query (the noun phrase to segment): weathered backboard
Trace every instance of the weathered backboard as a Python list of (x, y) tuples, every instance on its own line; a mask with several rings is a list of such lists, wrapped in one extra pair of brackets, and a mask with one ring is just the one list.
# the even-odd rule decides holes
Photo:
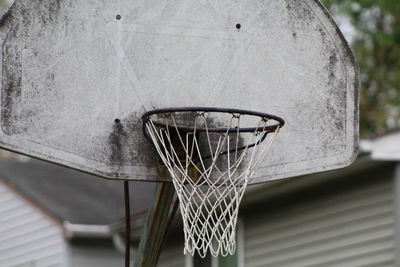
[(72, 0), (17, 0), (1, 20), (0, 31), (1, 45), (1, 121), (0, 144), (3, 148), (96, 174), (106, 178), (158, 181), (169, 180), (168, 175), (160, 175), (156, 161), (157, 153), (143, 137), (140, 115), (154, 108), (202, 106), (247, 109), (281, 116), (286, 122), (267, 158), (253, 179), (253, 183), (299, 175), (346, 166), (356, 158), (358, 143), (358, 68), (348, 45), (325, 9), (317, 0), (226, 0), (222, 1), (176, 0), (129, 0), (107, 1)]

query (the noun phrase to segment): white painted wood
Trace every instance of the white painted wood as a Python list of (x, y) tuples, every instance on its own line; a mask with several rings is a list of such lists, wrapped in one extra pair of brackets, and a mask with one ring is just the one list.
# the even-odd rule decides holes
[(194, 267), (193, 264), (193, 258), (190, 254), (186, 254), (185, 257), (185, 265), (183, 266), (188, 267)]
[(368, 141), (368, 147), (371, 154), (371, 158), (376, 160), (395, 161), (400, 161), (400, 131), (396, 131), (379, 137), (375, 139)]
[(237, 226), (237, 253), (238, 267), (245, 267), (244, 259), (245, 251), (245, 239), (244, 234), (245, 230), (244, 228), (245, 226), (243, 218), (239, 217), (238, 219)]

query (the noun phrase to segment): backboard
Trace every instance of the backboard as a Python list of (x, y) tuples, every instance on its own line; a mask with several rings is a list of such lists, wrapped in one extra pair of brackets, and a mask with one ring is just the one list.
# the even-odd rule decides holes
[(16, 0), (0, 22), (1, 54), (1, 116), (0, 147), (95, 174), (105, 178), (156, 181), (168, 181), (170, 176), (160, 174), (156, 161), (157, 153), (143, 136), (141, 116), (144, 112), (158, 108), (203, 106), (245, 109), (280, 115), (286, 122), (268, 156), (251, 182), (256, 183), (342, 167), (351, 163), (357, 154), (358, 140), (358, 68), (351, 51), (337, 27), (325, 9), (317, 0), (201, 1), (196, 0), (144, 1), (119, 0), (109, 1), (66, 0), (62, 1)]

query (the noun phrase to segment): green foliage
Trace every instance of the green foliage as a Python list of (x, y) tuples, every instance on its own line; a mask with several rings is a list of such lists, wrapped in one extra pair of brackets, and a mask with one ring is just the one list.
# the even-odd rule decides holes
[(361, 70), (360, 126), (361, 137), (367, 137), (384, 133), (386, 131), (400, 128), (400, 0), (323, 0), (322, 2), (326, 5), (333, 15), (340, 20), (344, 18), (348, 20), (354, 29), (354, 33), (351, 37), (351, 45), (355, 54)]
[(0, 0), (0, 13), (4, 12), (5, 10), (8, 6), (8, 4), (7, 0)]

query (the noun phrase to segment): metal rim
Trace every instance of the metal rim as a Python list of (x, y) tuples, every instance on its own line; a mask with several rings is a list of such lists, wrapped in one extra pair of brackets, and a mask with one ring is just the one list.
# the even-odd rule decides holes
[[(207, 128), (198, 128), (194, 129), (193, 127), (177, 126), (176, 128), (181, 131), (187, 132), (191, 132), (195, 130), (198, 132), (214, 132), (218, 133), (247, 132), (273, 132), (278, 128), (282, 128), (286, 122), (282, 118), (278, 116), (265, 113), (247, 110), (230, 108), (201, 107), (175, 107), (173, 108), (168, 108), (156, 109), (146, 112), (142, 116), (143, 124), (145, 125), (152, 115), (182, 112), (219, 113), (225, 113), (234, 115), (238, 116), (243, 115), (259, 117), (264, 120), (274, 120), (276, 123), (272, 125), (264, 127), (259, 127), (233, 128), (219, 128), (215, 127)], [(156, 125), (160, 127), (167, 127), (166, 123), (158, 122), (152, 122)]]

